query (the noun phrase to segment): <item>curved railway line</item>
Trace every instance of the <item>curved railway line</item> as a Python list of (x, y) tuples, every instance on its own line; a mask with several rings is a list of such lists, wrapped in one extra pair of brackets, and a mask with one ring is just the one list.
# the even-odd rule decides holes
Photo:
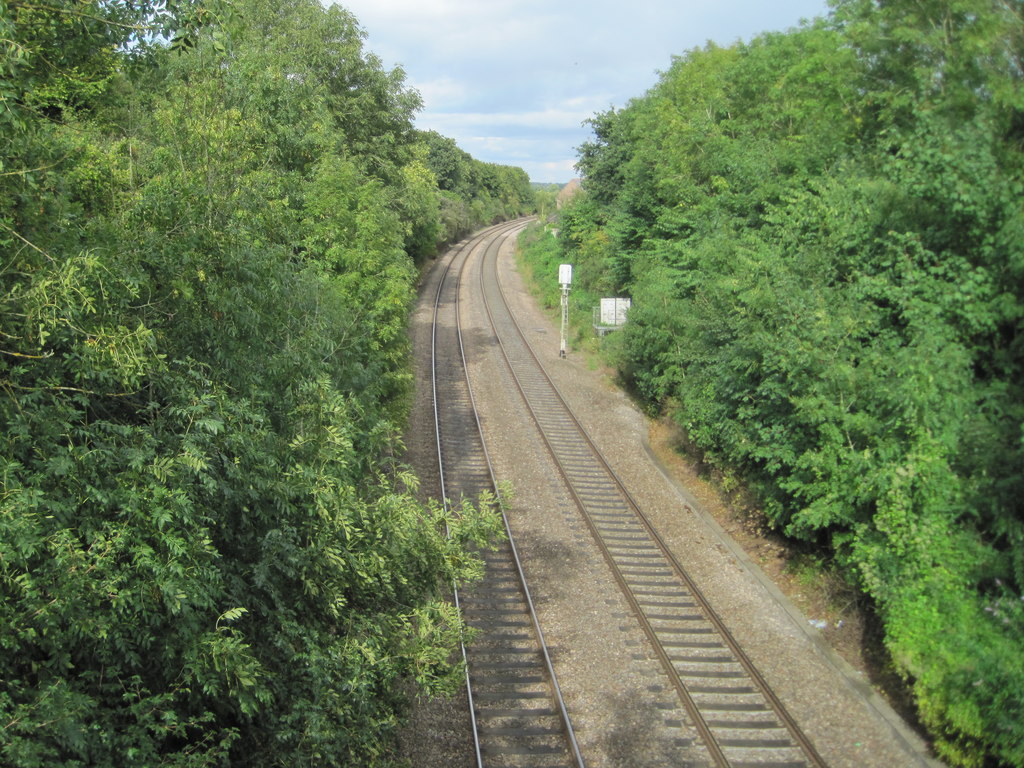
[[(478, 766), (584, 766), (562, 697), (509, 526), (505, 519), (507, 538), (496, 550), (483, 552), (487, 577), (464, 594), (455, 593), (455, 599), (471, 627), (478, 632), (470, 647), (463, 647), (475, 753)], [(496, 226), (455, 249), (440, 281), (435, 295), (431, 350), (434, 418), (441, 491), (445, 505), (479, 498), (482, 493), (499, 494), (484, 441), (467, 375), (459, 312), (459, 290), (465, 265), (478, 250), (496, 249), (502, 241), (495, 237), (521, 229), (521, 224)]]
[[(673, 701), (652, 706), (683, 713), (674, 741), (676, 753), (661, 764), (728, 767), (823, 768), (826, 762), (789, 713), (583, 428), (548, 375), (509, 308), (497, 270), (498, 250), (526, 225), (523, 221), (495, 226), (451, 249), (442, 263), (434, 304), (431, 343), (432, 398), (441, 495), (455, 503), (479, 497), (480, 492), (499, 493), (471, 388), (459, 295), (470, 292), (484, 308), (489, 329), (476, 331), (471, 343), (498, 350), (522, 400), (514, 406), (528, 411), (549, 457), (550, 474), (557, 474), (574, 507), (570, 512), (595, 546), (630, 612), (624, 619), (644, 636)], [(456, 598), (476, 636), (464, 648), (476, 762), (477, 766), (584, 766), (584, 759), (572, 723), (572, 708), (565, 704), (544, 634), (506, 516), (507, 542), (496, 551), (482, 553), (487, 567), (484, 580)]]

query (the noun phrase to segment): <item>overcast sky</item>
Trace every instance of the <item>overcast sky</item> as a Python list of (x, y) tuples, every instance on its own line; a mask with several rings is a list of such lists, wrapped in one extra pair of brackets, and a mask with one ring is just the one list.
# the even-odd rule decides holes
[(711, 41), (724, 46), (769, 30), (784, 30), (829, 12), (824, 0), (345, 0), (339, 4), (353, 13), (367, 34), (366, 48), (380, 57), (386, 67), (402, 66), (409, 85), (420, 92), (425, 104), (416, 121), (417, 127), (446, 135), (479, 160), (523, 167), (536, 182), (566, 182), (575, 175), (576, 148), (591, 136), (582, 123), (589, 117), (642, 95), (671, 64), (671, 57)]

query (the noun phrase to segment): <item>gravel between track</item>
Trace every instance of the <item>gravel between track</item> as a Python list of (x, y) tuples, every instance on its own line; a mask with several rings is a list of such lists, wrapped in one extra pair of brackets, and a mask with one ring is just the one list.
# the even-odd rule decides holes
[[(686, 763), (689, 729), (644, 638), (546, 456), (490, 334), (480, 301), (475, 274), (463, 282), (464, 322), (471, 379), (496, 474), (515, 492), (509, 516), (544, 631), (554, 650), (554, 662), (588, 767), (643, 768)], [(558, 358), (558, 330), (538, 308), (516, 272), (511, 246), (499, 258), (504, 291), (531, 344), (575, 413), (618, 474), (788, 708), (830, 766), (856, 768), (938, 765), (926, 757), (923, 743), (858, 675), (827, 648), (819, 634), (683, 487), (658, 464), (646, 445), (650, 423), (604, 373), (591, 368), (580, 354)], [(455, 768), (475, 765), (464, 696), (448, 701), (419, 702), (401, 741), (403, 753), (415, 768)], [(429, 380), (429, 333), (436, 272), (427, 274), (411, 327), (417, 367), (417, 399), (406, 440), (409, 460), (423, 480), (423, 493), (433, 493), (436, 471)]]

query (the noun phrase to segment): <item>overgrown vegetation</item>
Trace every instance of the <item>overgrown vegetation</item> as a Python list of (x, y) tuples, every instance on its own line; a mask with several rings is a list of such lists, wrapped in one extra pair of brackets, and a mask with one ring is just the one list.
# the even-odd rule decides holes
[(441, 243), (455, 242), (484, 224), (489, 224), (523, 215), (535, 209), (534, 193), (526, 173), (520, 168), (480, 162), (459, 148), (454, 141), (431, 130), (420, 135), (428, 150), (427, 163), (435, 179), (439, 192), (440, 226), (438, 238)]
[[(416, 272), (414, 260), (429, 257), (440, 242), (496, 217), (520, 214), (531, 205), (526, 174), (460, 157), (457, 162), (477, 175), (450, 189), (442, 183), (437, 148), (444, 140), (412, 130), (418, 97), (362, 47), (362, 35), (351, 14), (307, 0), (242, 0), (229, 4), (57, 0), (43, 4), (0, 1), (0, 247), (2, 254), (0, 369), (0, 764), (14, 768), (42, 766), (388, 765), (400, 705), (395, 683), (410, 680), (428, 693), (449, 690), (459, 678), (449, 659), (462, 625), (439, 585), (474, 577), (479, 565), (465, 550), (497, 532), (495, 516), (486, 509), (449, 515), (414, 501), (415, 481), (394, 460), (410, 387), (405, 328)], [(465, 209), (453, 223), (444, 214), (454, 205)]]
[(560, 216), (559, 252), (542, 258), (573, 262), (582, 288), (632, 296), (631, 320), (619, 340), (619, 367), (638, 393), (655, 407), (666, 408), (713, 461), (740, 470), (757, 491), (771, 520), (788, 535), (820, 544), (874, 601), (885, 623), (885, 643), (914, 692), (919, 710), (943, 758), (957, 765), (1024, 765), (1024, 519), (1024, 333), (1024, 210), (1021, 206), (1024, 116), (1022, 3), (987, 0), (836, 0), (829, 19), (728, 47), (712, 45), (682, 54), (646, 95), (592, 119), (595, 138), (579, 150), (586, 194)]

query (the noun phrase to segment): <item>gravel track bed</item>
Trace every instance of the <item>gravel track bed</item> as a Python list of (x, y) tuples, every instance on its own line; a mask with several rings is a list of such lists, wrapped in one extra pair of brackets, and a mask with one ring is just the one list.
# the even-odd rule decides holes
[[(553, 661), (588, 767), (642, 768), (703, 762), (686, 717), (560, 478), (556, 474), (497, 349), (479, 297), (476, 261), (463, 285), (463, 320), (472, 385), (496, 475), (511, 485), (514, 495), (509, 515), (542, 626), (553, 651)], [(530, 342), (577, 417), (627, 487), (830, 766), (855, 768), (938, 765), (924, 756), (924, 745), (883, 701), (826, 647), (800, 614), (701, 509), (692, 496), (664, 473), (647, 448), (648, 421), (603, 373), (590, 369), (580, 354), (558, 359), (558, 330), (538, 308), (516, 272), (511, 242), (498, 257), (504, 291)], [(403, 738), (403, 753), (416, 768), (450, 768), (475, 765), (464, 696), (448, 701), (419, 702)], [(408, 459), (423, 480), (423, 494), (436, 493), (429, 369), (430, 322), (437, 268), (426, 276), (411, 327), (417, 365), (416, 401), (407, 439)]]

